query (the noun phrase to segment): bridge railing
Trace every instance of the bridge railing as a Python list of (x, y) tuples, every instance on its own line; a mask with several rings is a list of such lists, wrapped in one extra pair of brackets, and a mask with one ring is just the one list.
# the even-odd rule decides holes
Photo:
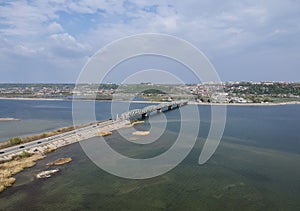
[(181, 106), (187, 104), (188, 101), (184, 100), (180, 100), (178, 101), (174, 101), (166, 103), (162, 103), (157, 105), (151, 105), (141, 109), (135, 109), (122, 113), (121, 116), (122, 119), (128, 119), (128, 118), (140, 115), (146, 114), (146, 113), (158, 110), (165, 108), (167, 108), (171, 106), (176, 105)]

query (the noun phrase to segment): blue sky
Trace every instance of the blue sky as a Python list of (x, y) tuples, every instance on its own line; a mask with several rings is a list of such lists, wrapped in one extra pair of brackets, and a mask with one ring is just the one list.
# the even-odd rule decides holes
[(207, 56), (214, 66), (222, 81), (300, 81), (300, 1), (294, 0), (272, 0), (260, 1), (256, 0), (242, 1), (230, 0), (226, 1), (208, 0), (163, 1), (153, 0), (60, 0), (40, 1), (36, 0), (24, 0), (12, 1), (8, 0), (0, 4), (0, 82), (75, 82), (82, 68), (89, 58), (102, 47), (116, 39), (140, 33), (164, 33), (176, 36), (186, 40), (196, 46)]

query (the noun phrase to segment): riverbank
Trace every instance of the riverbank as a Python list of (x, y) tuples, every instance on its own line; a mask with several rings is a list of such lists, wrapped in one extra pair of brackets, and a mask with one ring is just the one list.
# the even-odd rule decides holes
[(291, 105), (300, 104), (300, 101), (283, 102), (275, 103), (209, 103), (195, 102), (189, 101), (189, 103), (187, 104), (194, 105), (207, 105), (211, 106), (215, 105), (228, 106), (274, 106), (287, 105)]
[(82, 98), (78, 99), (74, 98), (75, 99), (69, 98), (35, 98), (17, 97), (11, 97), (13, 98), (7, 97), (0, 97), (0, 100), (16, 100), (33, 101), (70, 101), (74, 100), (83, 101), (91, 101), (108, 102), (116, 102), (133, 103), (143, 103), (147, 104), (149, 103), (153, 103), (158, 104), (163, 102), (157, 101), (141, 101), (123, 100), (114, 100), (116, 99), (110, 100), (103, 100), (91, 99), (85, 98), (87, 99)]
[[(18, 98), (0, 97), (0, 100), (19, 100), (38, 101), (70, 101), (74, 100), (87, 101), (92, 101), (107, 102), (111, 102), (130, 103), (149, 104), (157, 104), (164, 103), (164, 101), (142, 101), (122, 100), (106, 100), (80, 99), (60, 98), (29, 98), (23, 97)], [(300, 104), (300, 101), (281, 102), (275, 103), (271, 102), (263, 103), (207, 103), (190, 101), (189, 100), (188, 104), (193, 105), (213, 105), (232, 106), (270, 106), (285, 105), (289, 105)], [(1, 122), (1, 117), (0, 120)]]
[(63, 101), (68, 100), (70, 99), (64, 98), (38, 98), (20, 97), (21, 98), (17, 97), (0, 97), (0, 100), (43, 100), (47, 101), (45, 100), (50, 101)]

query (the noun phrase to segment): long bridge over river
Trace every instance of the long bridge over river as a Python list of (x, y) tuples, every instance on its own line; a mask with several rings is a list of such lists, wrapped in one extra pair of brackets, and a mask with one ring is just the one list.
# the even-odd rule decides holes
[(171, 110), (174, 108), (178, 108), (189, 103), (188, 102), (187, 100), (181, 100), (179, 101), (175, 101), (164, 103), (163, 103), (156, 105), (152, 105), (145, 107), (141, 109), (135, 109), (125, 112), (122, 114), (121, 115), (121, 119), (129, 119), (140, 115), (143, 117), (144, 117), (148, 116), (151, 112), (155, 111), (162, 112), (163, 110), (164, 109)]
[(124, 113), (118, 118), (114, 120), (110, 120), (99, 122), (92, 123), (85, 127), (82, 127), (75, 130), (44, 138), (30, 142), (21, 144), (6, 148), (0, 150), (0, 162), (3, 161), (12, 159), (15, 156), (20, 155), (24, 151), (31, 153), (44, 153), (45, 151), (54, 149), (68, 145), (87, 139), (97, 136), (102, 132), (107, 132), (120, 129), (124, 127), (131, 122), (127, 121), (131, 118), (139, 116), (145, 117), (154, 111), (162, 112), (164, 110), (171, 110), (175, 108), (178, 108), (188, 103), (188, 101), (182, 100), (180, 101), (175, 101), (153, 105), (148, 106), (141, 109), (136, 109), (128, 111)]

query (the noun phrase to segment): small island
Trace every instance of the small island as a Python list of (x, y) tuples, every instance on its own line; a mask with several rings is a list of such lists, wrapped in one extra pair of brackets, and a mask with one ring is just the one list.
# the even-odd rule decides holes
[(36, 177), (39, 179), (45, 178), (49, 178), (54, 174), (60, 171), (58, 170), (60, 169), (53, 169), (51, 170), (43, 171), (37, 174)]
[(68, 163), (72, 161), (72, 158), (68, 157), (69, 158), (60, 158), (56, 160), (53, 162), (51, 162), (46, 164), (47, 166), (58, 165), (62, 165)]
[(17, 121), (21, 119), (13, 118), (0, 118), (0, 122), (3, 121)]
[(111, 135), (113, 133), (110, 131), (103, 131), (99, 133), (96, 135), (100, 137)]
[(145, 136), (150, 134), (150, 131), (136, 131), (131, 134), (135, 135), (140, 136)]

